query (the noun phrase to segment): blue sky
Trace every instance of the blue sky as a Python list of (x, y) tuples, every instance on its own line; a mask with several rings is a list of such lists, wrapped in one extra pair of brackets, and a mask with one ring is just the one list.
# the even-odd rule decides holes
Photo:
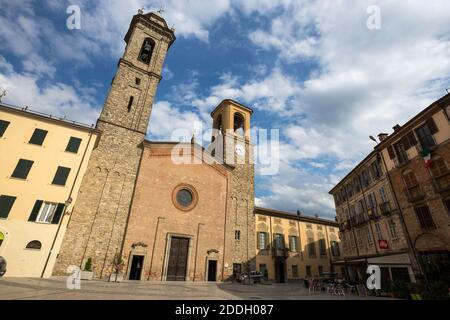
[[(331, 1), (281, 0), (151, 1), (141, 0), (119, 1), (36, 1), (2, 1), (0, 17), (0, 87), (8, 91), (3, 101), (93, 124), (102, 106), (124, 45), (123, 39), (133, 15), (142, 7), (147, 11), (157, 9), (163, 4), (167, 23), (176, 29), (177, 39), (167, 55), (162, 82), (159, 86), (147, 137), (153, 140), (169, 140), (173, 129), (188, 128), (196, 120), (210, 127), (209, 113), (223, 98), (232, 98), (256, 109), (251, 123), (254, 127), (280, 130), (281, 160), (279, 174), (271, 176), (256, 175), (256, 204), (283, 210), (300, 210), (325, 217), (334, 217), (334, 204), (327, 192), (374, 146), (367, 136), (392, 131), (393, 125), (403, 123), (445, 93), (445, 88), (449, 87), (450, 63), (450, 4), (447, 0), (425, 1)], [(67, 6), (72, 4), (81, 6), (81, 30), (66, 29)], [(381, 28), (373, 31), (367, 28), (367, 9), (371, 4), (380, 7)]]

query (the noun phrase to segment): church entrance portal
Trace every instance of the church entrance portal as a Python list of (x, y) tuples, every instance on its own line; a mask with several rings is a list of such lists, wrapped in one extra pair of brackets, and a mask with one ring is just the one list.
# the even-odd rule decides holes
[(171, 239), (169, 259), (167, 271), (167, 281), (186, 281), (186, 275), (188, 258), (189, 238), (173, 237)]

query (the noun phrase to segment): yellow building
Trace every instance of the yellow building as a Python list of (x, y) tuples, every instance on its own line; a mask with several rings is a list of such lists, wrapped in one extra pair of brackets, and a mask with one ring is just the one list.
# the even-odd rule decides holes
[(88, 160), (97, 140), (99, 132), (91, 127), (31, 111), (7, 105), (1, 103), (0, 109), (0, 253), (7, 261), (7, 271), (5, 276), (36, 277), (50, 277), (69, 218), (69, 214), (76, 199), (80, 183), (85, 171)]
[(319, 277), (331, 272), (341, 275), (341, 270), (334, 270), (331, 263), (340, 258), (339, 230), (336, 222), (316, 217), (303, 216), (300, 212), (296, 214), (265, 208), (255, 208), (256, 239), (257, 243), (256, 258), (256, 264), (258, 271), (267, 276), (268, 280), (282, 283), (298, 281), (310, 277)]

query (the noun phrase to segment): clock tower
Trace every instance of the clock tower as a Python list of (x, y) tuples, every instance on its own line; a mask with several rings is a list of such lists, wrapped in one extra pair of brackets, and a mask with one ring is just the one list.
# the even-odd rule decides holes
[(225, 233), (224, 266), (223, 274), (225, 279), (235, 273), (247, 272), (255, 269), (255, 253), (256, 247), (254, 213), (254, 176), (253, 147), (250, 140), (250, 121), (253, 110), (235, 101), (228, 99), (220, 103), (211, 114), (213, 121), (213, 132), (212, 143), (209, 149), (217, 161), (221, 161), (229, 168)]

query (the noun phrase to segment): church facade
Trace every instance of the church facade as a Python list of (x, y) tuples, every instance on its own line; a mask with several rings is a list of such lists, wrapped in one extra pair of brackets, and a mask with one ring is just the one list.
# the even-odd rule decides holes
[[(223, 143), (220, 151), (222, 164), (205, 161), (202, 156), (195, 164), (175, 165), (171, 156), (174, 143), (156, 143), (145, 140), (153, 102), (167, 51), (176, 38), (161, 16), (153, 13), (145, 14), (140, 13), (133, 18), (125, 40), (127, 45), (96, 127), (102, 132), (97, 148), (92, 153), (55, 267), (54, 274), (65, 274), (68, 265), (84, 266), (89, 259), (93, 262), (94, 278), (106, 279), (121, 265), (127, 266), (127, 277), (133, 279), (190, 280), (200, 279), (223, 280), (237, 272), (254, 269), (254, 169), (248, 156), (251, 149), (249, 134), (237, 134), (237, 128), (248, 133), (252, 110), (234, 101), (226, 100), (215, 109), (212, 115)], [(194, 143), (193, 151), (201, 147)], [(240, 161), (235, 161), (237, 157), (245, 157)]]

